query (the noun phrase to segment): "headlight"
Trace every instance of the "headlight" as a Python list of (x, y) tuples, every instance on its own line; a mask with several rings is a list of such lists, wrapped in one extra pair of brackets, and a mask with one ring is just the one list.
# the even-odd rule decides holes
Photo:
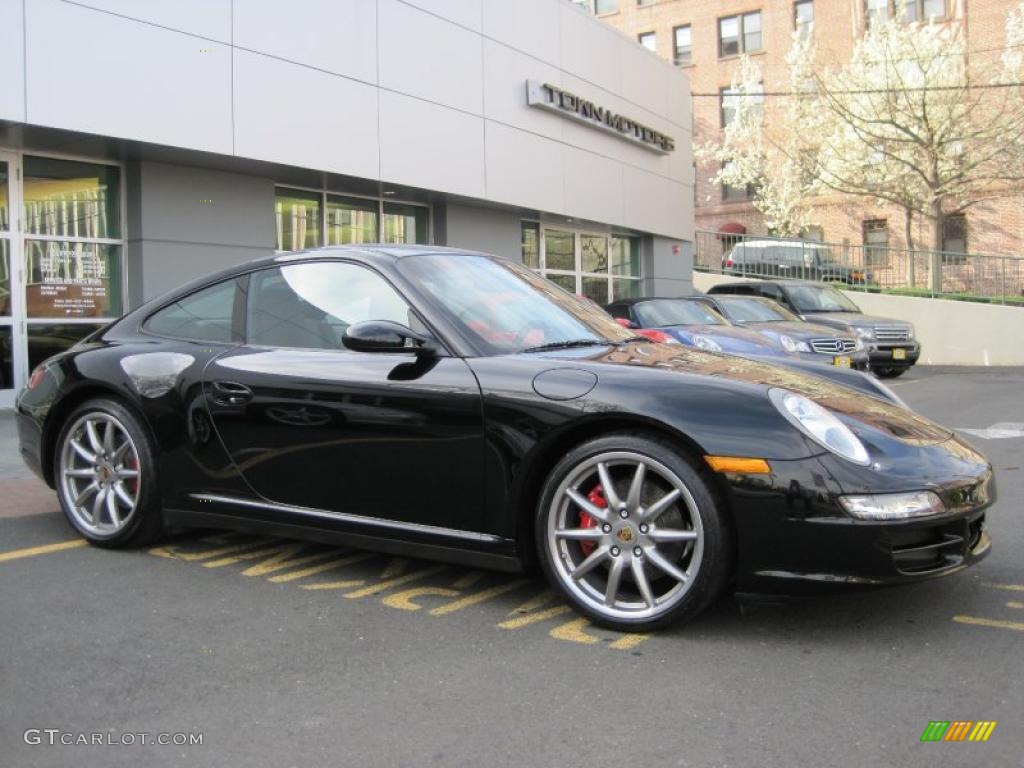
[(874, 329), (869, 327), (854, 327), (853, 330), (859, 338), (866, 340), (872, 340), (874, 337)]
[(800, 341), (799, 342), (784, 334), (779, 336), (779, 340), (784, 349), (789, 352), (810, 352), (810, 348), (806, 342)]
[(913, 326), (908, 326), (907, 332), (907, 336), (908, 340), (913, 340), (915, 336), (915, 330)]
[(870, 463), (870, 458), (865, 447), (849, 428), (828, 410), (805, 397), (784, 389), (772, 388), (768, 393), (770, 399), (783, 415), (795, 426), (813, 440), (834, 453), (854, 463), (866, 466)]
[(694, 335), (693, 340), (694, 344), (699, 348), (708, 351), (721, 352), (721, 348), (719, 344), (713, 340), (703, 335)]
[(855, 340), (855, 344), (854, 351), (862, 351), (865, 346), (861, 338), (858, 336)]
[(857, 518), (871, 520), (899, 520), (941, 514), (945, 509), (943, 503), (937, 495), (929, 491), (886, 494), (839, 496), (839, 502), (848, 513)]

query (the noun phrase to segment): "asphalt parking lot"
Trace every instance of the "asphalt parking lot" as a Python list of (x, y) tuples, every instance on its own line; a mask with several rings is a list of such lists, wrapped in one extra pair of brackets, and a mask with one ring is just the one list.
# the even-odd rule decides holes
[[(977, 567), (946, 578), (899, 588), (793, 602), (742, 602), (727, 597), (693, 624), (647, 637), (596, 630), (551, 596), (539, 581), (360, 552), (213, 532), (187, 533), (148, 550), (113, 552), (83, 546), (63, 520), (54, 496), (17, 464), (10, 415), (0, 419), (0, 766), (194, 765), (199, 766), (564, 766), (587, 765), (713, 766), (1024, 765), (1024, 369), (917, 368), (894, 383), (894, 389), (917, 410), (964, 433), (996, 466), (1000, 500), (987, 516), (994, 552)], [(922, 731), (933, 721), (997, 721), (988, 742), (920, 742)], [(60, 734), (127, 734), (202, 734), (202, 744), (60, 744)], [(27, 729), (57, 729), (56, 744), (25, 744)]]

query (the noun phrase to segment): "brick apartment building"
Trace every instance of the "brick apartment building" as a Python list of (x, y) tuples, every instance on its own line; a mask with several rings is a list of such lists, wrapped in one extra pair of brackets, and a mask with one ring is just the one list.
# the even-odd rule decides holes
[[(694, 140), (697, 145), (719, 137), (729, 88), (743, 51), (755, 58), (763, 73), (765, 92), (788, 89), (786, 58), (795, 28), (813, 35), (823, 61), (848, 61), (857, 38), (864, 33), (869, 9), (906, 7), (908, 15), (964, 26), (972, 68), (978, 71), (997, 64), (1006, 40), (1005, 17), (1018, 0), (576, 0), (607, 23), (688, 72), (693, 93)], [(902, 211), (864, 198), (838, 196), (820, 199), (806, 237), (828, 241), (906, 248)], [(975, 207), (963, 215), (947, 218), (944, 250), (977, 253), (1024, 255), (1024, 195), (1024, 190)], [(697, 230), (718, 230), (740, 224), (751, 234), (767, 234), (767, 227), (744, 189), (725, 189), (710, 182), (718, 168), (705, 163), (696, 167), (695, 210)], [(919, 217), (914, 235), (916, 248), (930, 244), (930, 222)]]

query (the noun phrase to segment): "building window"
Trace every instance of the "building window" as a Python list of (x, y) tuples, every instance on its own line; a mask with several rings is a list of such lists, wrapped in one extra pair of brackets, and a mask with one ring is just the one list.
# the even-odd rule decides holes
[(762, 27), (760, 10), (746, 14), (721, 18), (719, 20), (719, 56), (723, 58), (762, 50)]
[(690, 25), (685, 25), (674, 28), (673, 32), (674, 38), (674, 63), (677, 65), (688, 65), (692, 63), (692, 29)]
[[(538, 223), (524, 221), (522, 225), (523, 239), (523, 262), (571, 293), (587, 296), (602, 306), (616, 299), (639, 296), (641, 292), (640, 238), (625, 235), (594, 233), (560, 229), (546, 228), (541, 232)], [(542, 246), (542, 252), (539, 256), (540, 267), (535, 266), (535, 246), (539, 242)]]
[(613, 13), (618, 10), (618, 0), (595, 0), (595, 12), (600, 15), (601, 14)]
[(637, 5), (642, 7), (644, 6), (653, 5), (658, 0), (637, 0)]
[(953, 214), (944, 217), (942, 231), (942, 262), (952, 264), (959, 264), (966, 263), (967, 243), (967, 222), (965, 214)]
[(430, 242), (429, 225), (430, 209), (425, 206), (338, 195), (324, 192), (278, 187), (275, 192), (276, 251), (293, 251), (317, 247), (325, 243), (329, 245), (376, 243), (391, 243), (426, 244)]
[(764, 98), (762, 85), (758, 85), (754, 91), (745, 95), (740, 93), (738, 89), (728, 88), (720, 88), (720, 126), (725, 129), (735, 118), (736, 112), (743, 99), (748, 100), (752, 114), (759, 115), (763, 109)]
[(812, 32), (814, 17), (814, 9), (813, 0), (798, 0), (794, 5), (794, 27), (800, 39), (805, 40), (809, 38)]
[[(722, 198), (723, 202), (731, 202), (748, 201), (754, 196), (754, 186), (751, 184), (740, 186), (734, 186), (727, 183), (722, 183)], [(732, 165), (732, 161), (726, 161), (723, 165), (723, 171), (728, 171)]]
[(646, 32), (638, 35), (638, 42), (644, 47), (653, 52), (656, 51), (656, 32)]
[(885, 267), (889, 265), (888, 240), (888, 234), (887, 221), (883, 219), (863, 221), (863, 239), (865, 266)]
[(869, 27), (874, 19), (894, 17), (906, 22), (928, 21), (945, 18), (949, 15), (948, 0), (865, 0), (866, 22)]

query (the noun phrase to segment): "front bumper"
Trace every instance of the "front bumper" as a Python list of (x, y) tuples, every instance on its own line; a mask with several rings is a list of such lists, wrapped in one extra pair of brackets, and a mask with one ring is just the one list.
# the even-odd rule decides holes
[(872, 342), (867, 344), (868, 358), (871, 368), (909, 368), (916, 363), (920, 355), (920, 345), (916, 342), (906, 342), (884, 343)]
[[(996, 498), (991, 474), (980, 472), (973, 478), (961, 477), (940, 493), (950, 511), (934, 517), (903, 521), (871, 521), (854, 519), (839, 507), (836, 497), (840, 491), (829, 473), (830, 455), (789, 462), (771, 462), (773, 473), (769, 476), (726, 476), (737, 530), (739, 549), (737, 587), (739, 592), (794, 595), (822, 593), (842, 588), (891, 585), (951, 574), (983, 559), (992, 545), (985, 528), (985, 510)], [(972, 489), (985, 489), (972, 495)], [(880, 493), (893, 489), (877, 488)]]
[(844, 357), (849, 359), (851, 368), (863, 371), (869, 369), (869, 356), (866, 349), (845, 353), (826, 354), (813, 352), (802, 352), (797, 354), (800, 359), (826, 366), (834, 366), (836, 363), (836, 358)]

